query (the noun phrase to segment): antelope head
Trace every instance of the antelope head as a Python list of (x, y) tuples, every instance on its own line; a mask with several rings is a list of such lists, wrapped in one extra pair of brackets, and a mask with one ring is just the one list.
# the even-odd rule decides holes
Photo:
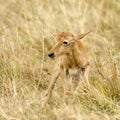
[(56, 35), (56, 40), (57, 40), (55, 44), (48, 53), (48, 56), (51, 58), (58, 57), (63, 55), (70, 54), (75, 42), (81, 39), (87, 35), (87, 34), (91, 32), (87, 32), (79, 35), (74, 35), (70, 33), (66, 32), (61, 32), (63, 33), (60, 33)]

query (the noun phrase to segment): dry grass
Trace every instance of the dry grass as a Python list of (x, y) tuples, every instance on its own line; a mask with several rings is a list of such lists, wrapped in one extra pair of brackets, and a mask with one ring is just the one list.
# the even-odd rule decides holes
[[(120, 51), (120, 5), (120, 0), (51, 0), (0, 0), (0, 120), (120, 120)], [(91, 89), (85, 90), (80, 82), (79, 87), (75, 92), (70, 98), (75, 100), (74, 104), (66, 105), (63, 98), (63, 92), (61, 84), (61, 79), (58, 80), (52, 97), (46, 107), (42, 113), (40, 112), (41, 110), (40, 106), (43, 99), (44, 93), (49, 83), (51, 77), (54, 61), (50, 60), (47, 56), (47, 52), (51, 47), (54, 42), (51, 32), (66, 31), (77, 33), (85, 32), (89, 30), (94, 30), (94, 32), (83, 40), (82, 40), (88, 51), (90, 57), (91, 65), (91, 70), (90, 77)]]

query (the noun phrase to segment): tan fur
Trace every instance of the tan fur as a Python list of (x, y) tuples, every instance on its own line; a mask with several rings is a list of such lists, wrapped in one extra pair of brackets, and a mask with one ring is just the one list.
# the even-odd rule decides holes
[[(63, 84), (65, 97), (68, 91), (68, 87), (67, 80), (69, 76), (71, 76), (73, 80), (73, 88), (74, 90), (77, 86), (81, 75), (86, 86), (90, 85), (89, 84), (88, 78), (89, 72), (89, 62), (88, 57), (86, 51), (86, 50), (80, 40), (81, 39), (89, 33), (89, 32), (82, 34), (78, 35), (74, 35), (70, 33), (66, 32), (67, 33), (63, 32), (56, 35), (57, 42), (56, 43), (53, 47), (49, 52), (48, 55), (51, 57), (53, 57), (49, 55), (53, 54), (57, 61), (55, 70), (53, 74), (53, 77), (51, 81), (48, 89), (46, 93), (46, 94), (48, 98), (52, 95), (52, 91), (55, 85), (56, 81), (60, 74), (64, 77), (64, 82)], [(63, 43), (66, 42), (67, 42), (67, 44)], [(63, 82), (62, 80), (61, 82)]]

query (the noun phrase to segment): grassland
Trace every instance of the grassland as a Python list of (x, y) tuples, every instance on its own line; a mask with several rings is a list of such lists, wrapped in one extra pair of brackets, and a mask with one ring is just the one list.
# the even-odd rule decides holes
[[(0, 120), (120, 120), (120, 0), (0, 0)], [(54, 90), (53, 95), (43, 112), (41, 114), (41, 102), (43, 101), (43, 97), (49, 83), (52, 73), (53, 68), (55, 61), (51, 60), (47, 57), (47, 53), (54, 43), (54, 39), (51, 33), (66, 31), (74, 33), (81, 33), (89, 30), (93, 30), (95, 31), (82, 40), (83, 43), (87, 49), (90, 59), (91, 63), (90, 80), (91, 88), (85, 90), (80, 81), (80, 83), (78, 88), (75, 92), (69, 99), (74, 99), (74, 104), (66, 105), (63, 98), (63, 91), (61, 82), (62, 78), (58, 80)], [(69, 82), (70, 86), (72, 84)]]

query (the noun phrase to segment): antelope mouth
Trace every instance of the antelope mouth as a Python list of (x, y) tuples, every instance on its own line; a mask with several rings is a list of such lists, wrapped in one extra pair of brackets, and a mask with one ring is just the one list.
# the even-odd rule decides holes
[(48, 53), (48, 57), (53, 58), (51, 59), (55, 58), (55, 57), (54, 53)]

